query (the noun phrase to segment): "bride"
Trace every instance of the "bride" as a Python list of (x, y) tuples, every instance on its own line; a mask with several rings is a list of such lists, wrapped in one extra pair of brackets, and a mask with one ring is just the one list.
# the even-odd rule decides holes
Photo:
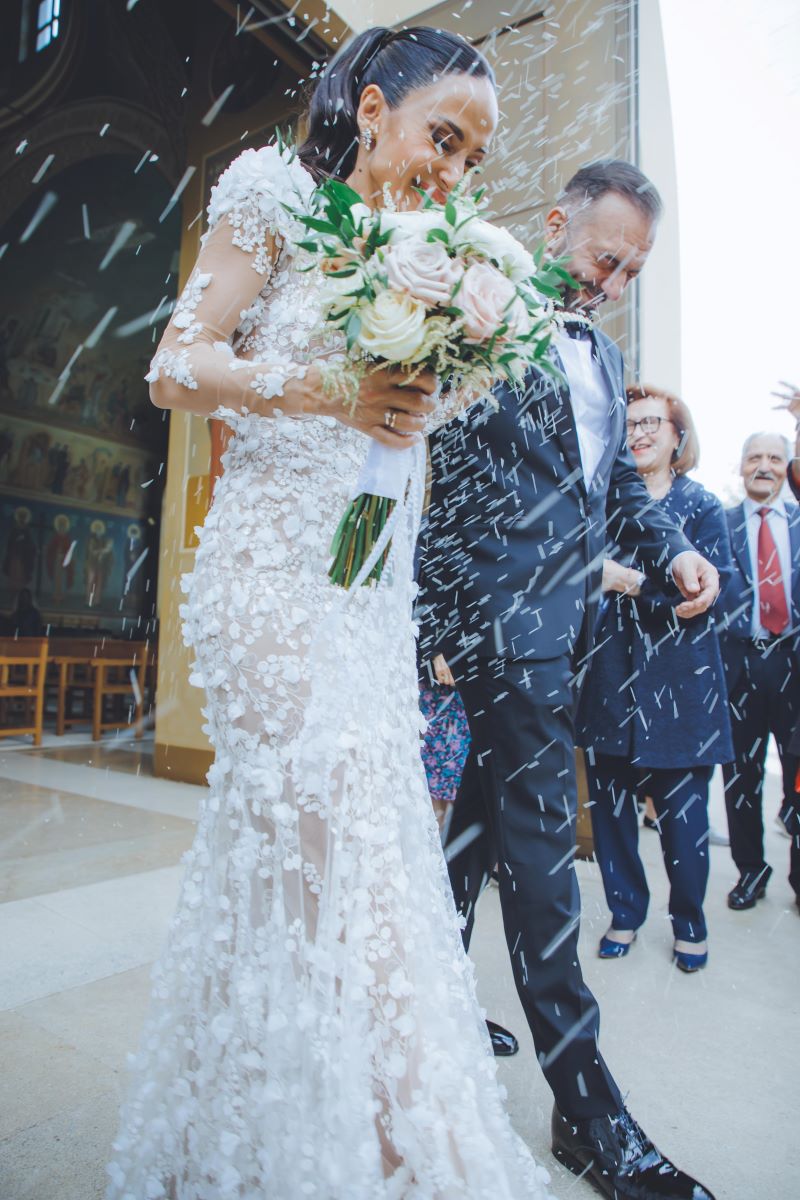
[[(440, 201), (486, 152), (498, 117), (492, 72), (483, 55), (455, 35), (423, 27), (396, 32), (378, 28), (357, 36), (330, 63), (311, 100), (307, 139), (296, 154), (270, 146), (244, 152), (224, 174), (210, 196), (208, 234), (147, 375), (156, 406), (221, 416), (234, 432), (191, 575), (186, 581), (185, 631), (197, 659), (193, 681), (206, 690), (208, 730), (216, 754), (167, 947), (154, 972), (152, 1001), (110, 1166), (109, 1200), (432, 1200), (545, 1197), (548, 1178), (509, 1126), (452, 901), (421, 759), (412, 602), (413, 553), (424, 482), (422, 433), (435, 410), (436, 378), (381, 372), (365, 379), (354, 416), (322, 387), (320, 363), (343, 350), (338, 333), (319, 333), (319, 276), (302, 270), (301, 231), (287, 210), (301, 208), (324, 173), (347, 179), (369, 205), (415, 206), (420, 186)], [(415, 462), (407, 498), (394, 510), (391, 557), (380, 584), (343, 591), (327, 580), (328, 549), (371, 439), (410, 453)]]

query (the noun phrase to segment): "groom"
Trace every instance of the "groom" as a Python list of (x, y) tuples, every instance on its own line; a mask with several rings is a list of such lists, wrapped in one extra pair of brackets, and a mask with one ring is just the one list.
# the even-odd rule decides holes
[(679, 612), (687, 617), (706, 610), (718, 594), (717, 572), (653, 506), (626, 447), (623, 366), (620, 352), (590, 321), (599, 303), (618, 300), (645, 264), (655, 236), (662, 203), (654, 187), (636, 167), (623, 161), (602, 161), (579, 170), (547, 217), (546, 238), (551, 255), (566, 258), (577, 287), (564, 294), (563, 329), (556, 335), (554, 356), (567, 384), (533, 372), (521, 399), (504, 387), (495, 392), (499, 409), (448, 424), (431, 439), (433, 481), (427, 528), (421, 547), (421, 596), (426, 652), (446, 655), (467, 712), (473, 743), (453, 812), (446, 849), (456, 904), (466, 919), (464, 942), (469, 947), (476, 901), (497, 863), (501, 905), (514, 976), (542, 1067), (555, 1096), (552, 1149), (574, 1173), (586, 1172), (603, 1195), (624, 1200), (707, 1200), (710, 1194), (658, 1153), (624, 1108), (621, 1094), (597, 1047), (598, 1005), (583, 980), (577, 952), (580, 900), (574, 868), (576, 811), (573, 710), (582, 675), (589, 662), (604, 559), (609, 542), (632, 549), (651, 575), (674, 585)]

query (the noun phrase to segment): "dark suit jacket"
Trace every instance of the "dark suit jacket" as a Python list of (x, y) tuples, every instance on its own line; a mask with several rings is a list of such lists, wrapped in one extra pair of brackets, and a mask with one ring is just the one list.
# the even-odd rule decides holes
[[(744, 663), (745, 651), (751, 639), (752, 615), (754, 588), (743, 503), (726, 511), (733, 557), (734, 571), (730, 582), (721, 598), (717, 613), (722, 650), (729, 690), (733, 688)], [(779, 642), (790, 645), (795, 662), (800, 671), (800, 506), (786, 501), (789, 530), (792, 566), (790, 624)]]
[[(595, 633), (595, 650), (580, 701), (576, 739), (579, 746), (604, 754), (621, 757), (635, 766), (661, 768), (708, 766), (733, 759), (726, 686), (713, 610), (687, 621), (674, 617), (675, 598), (648, 579), (637, 597), (610, 594)], [(726, 517), (720, 501), (696, 482), (684, 476), (676, 478), (668, 494), (657, 505), (682, 528), (697, 550), (718, 568), (723, 592), (733, 570)], [(640, 566), (634, 555), (631, 565)]]
[(595, 347), (612, 399), (609, 440), (590, 488), (586, 486), (568, 388), (539, 371), (530, 372), (522, 397), (506, 386), (496, 389), (497, 411), (488, 405), (448, 424), (431, 438), (432, 484), (430, 506), (420, 545), (420, 612), (423, 634), (422, 654), (442, 652), (454, 663), (467, 654), (518, 659), (553, 659), (576, 650), (584, 654), (595, 616), (604, 556), (610, 541), (637, 552), (642, 563), (666, 581), (669, 561), (692, 545), (652, 503), (626, 447), (623, 366), (620, 352), (605, 335), (594, 333)]

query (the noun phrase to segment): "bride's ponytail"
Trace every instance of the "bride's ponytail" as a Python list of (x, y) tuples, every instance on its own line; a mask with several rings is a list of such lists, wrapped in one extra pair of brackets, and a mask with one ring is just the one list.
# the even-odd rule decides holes
[(315, 177), (332, 176), (343, 179), (352, 173), (357, 156), (359, 136), (357, 113), (362, 91), (370, 84), (379, 85), (390, 108), (396, 108), (411, 91), (431, 84), (447, 74), (468, 73), (494, 81), (492, 69), (482, 54), (458, 35), (429, 27), (419, 27), (397, 30), (379, 26), (365, 30), (342, 47), (325, 69), (313, 93), (307, 117), (307, 135), (298, 152), (301, 161)]

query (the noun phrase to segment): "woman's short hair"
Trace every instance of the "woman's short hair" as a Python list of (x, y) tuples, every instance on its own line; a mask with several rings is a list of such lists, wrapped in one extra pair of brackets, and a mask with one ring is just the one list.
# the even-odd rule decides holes
[(371, 83), (379, 86), (390, 108), (397, 108), (411, 91), (433, 84), (446, 75), (469, 74), (495, 82), (492, 68), (481, 52), (460, 36), (445, 30), (422, 26), (395, 30), (383, 26), (366, 29), (346, 43), (326, 66), (312, 95), (307, 116), (307, 135), (298, 150), (299, 159), (317, 179), (327, 175), (346, 180), (355, 166), (360, 133), (357, 122), (357, 112), (362, 92)]
[(678, 433), (679, 443), (673, 458), (672, 469), (676, 475), (684, 475), (698, 466), (700, 453), (699, 442), (694, 422), (690, 410), (683, 400), (661, 388), (646, 384), (630, 385), (626, 390), (627, 403), (647, 398), (659, 399), (666, 403), (669, 419)]

